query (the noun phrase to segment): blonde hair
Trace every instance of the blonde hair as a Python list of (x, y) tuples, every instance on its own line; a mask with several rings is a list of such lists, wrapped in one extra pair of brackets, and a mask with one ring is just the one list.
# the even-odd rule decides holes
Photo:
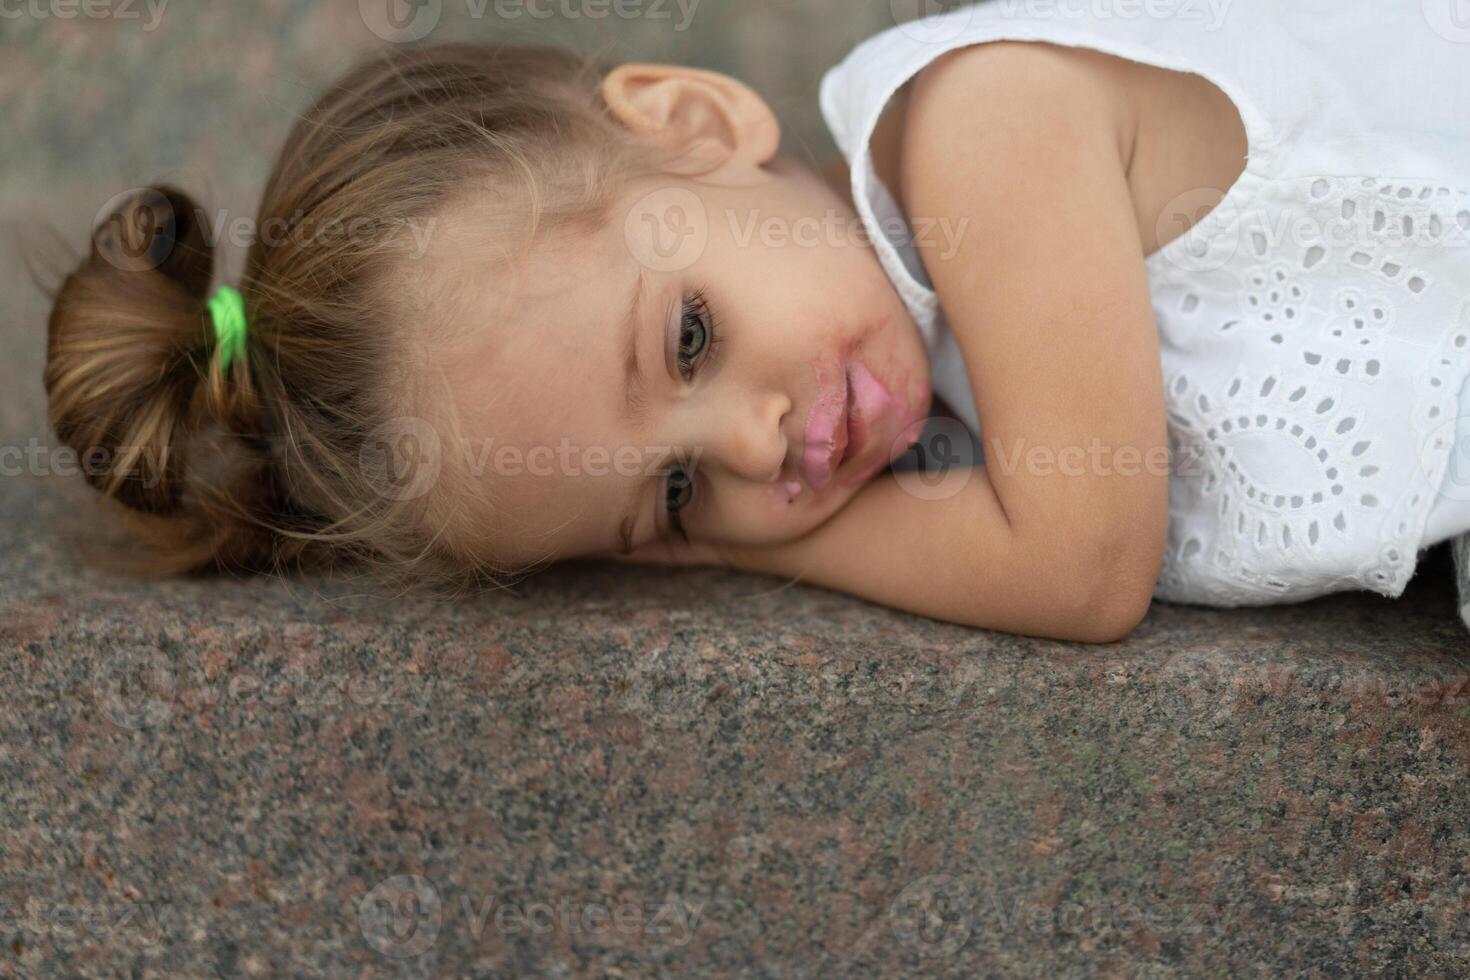
[[(393, 311), (403, 303), (386, 288), (407, 259), (410, 225), (432, 218), (470, 181), (489, 184), (524, 202), (531, 235), (541, 225), (600, 219), (621, 179), (650, 164), (645, 153), (609, 113), (599, 91), (604, 68), (571, 52), (533, 47), (442, 45), (381, 54), (347, 74), (296, 121), (265, 188), (240, 288), (250, 325), (244, 353), (223, 369), (205, 307), (215, 264), (208, 218), (192, 199), (172, 187), (150, 187), (128, 197), (97, 229), (89, 255), (59, 286), (50, 318), (45, 376), (50, 422), (59, 438), (85, 458), (107, 462), (83, 467), (89, 482), (117, 503), (143, 548), (138, 570), (173, 572), (211, 567), (262, 568), (348, 558), (416, 579), (503, 572), (490, 556), (462, 554), (430, 517), (447, 509), (387, 488), (371, 440), (407, 412), (414, 395), (408, 352), (422, 321)], [(309, 228), (356, 228), (347, 236), (318, 241)]]

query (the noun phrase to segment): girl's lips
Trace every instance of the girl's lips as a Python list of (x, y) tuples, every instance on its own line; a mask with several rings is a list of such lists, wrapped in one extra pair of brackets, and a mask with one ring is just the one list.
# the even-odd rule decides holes
[(834, 472), (841, 460), (848, 443), (848, 420), (850, 413), (850, 389), (845, 369), (839, 376), (836, 384), (823, 386), (809, 411), (805, 428), (803, 449), (800, 465), (802, 477), (813, 490), (820, 491), (830, 483)]
[[(849, 457), (860, 457), (871, 440), (873, 433), (890, 433), (900, 430), (909, 423), (914, 414), (907, 403), (874, 376), (862, 361), (854, 361), (848, 368), (849, 387), (851, 394), (854, 435), (850, 442)], [(872, 458), (871, 452), (865, 466), (854, 469), (849, 478), (850, 484), (863, 482), (899, 455), (891, 452)]]
[(862, 455), (868, 446), (872, 432), (887, 416), (903, 417), (905, 405), (875, 377), (861, 360), (854, 360), (844, 365), (837, 384), (822, 389), (808, 414), (800, 471), (808, 486), (818, 491), (826, 487), (843, 464)]

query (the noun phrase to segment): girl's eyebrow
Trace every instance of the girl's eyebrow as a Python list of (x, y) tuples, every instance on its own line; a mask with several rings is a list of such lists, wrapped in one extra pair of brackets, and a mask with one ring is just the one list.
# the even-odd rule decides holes
[(623, 418), (635, 425), (641, 425), (645, 414), (646, 406), (643, 396), (643, 374), (638, 357), (638, 341), (641, 328), (641, 311), (644, 282), (643, 272), (640, 268), (634, 282), (631, 299), (623, 321), (622, 331), (625, 337), (624, 382), (624, 399)]
[(618, 526), (618, 537), (622, 553), (631, 554), (634, 549), (633, 536), (639, 513), (651, 487), (656, 487), (660, 477), (659, 471), (655, 469), (636, 481), (629, 496), (626, 515)]
[[(633, 284), (632, 293), (622, 328), (626, 353), (624, 360), (624, 420), (640, 428), (646, 416), (646, 402), (644, 398), (644, 375), (638, 359), (639, 336), (644, 327), (641, 317), (645, 283), (644, 271), (640, 266)], [(642, 502), (650, 485), (656, 483), (656, 473), (637, 482), (630, 496), (627, 513), (618, 526), (618, 537), (623, 554), (631, 554), (634, 549), (632, 540)]]
[(637, 514), (636, 509), (625, 517), (619, 526), (618, 532), (621, 554), (630, 555), (634, 551), (632, 539)]
[[(643, 268), (640, 267), (634, 281), (632, 293), (622, 328), (626, 353), (624, 359), (624, 399), (623, 418), (632, 424), (640, 427), (645, 420), (647, 404), (644, 398), (644, 375), (638, 359), (638, 339), (644, 327), (641, 316), (646, 282)], [(659, 467), (637, 482), (630, 496), (627, 514), (619, 524), (617, 534), (622, 554), (631, 554), (634, 549), (632, 540), (642, 502), (651, 487), (656, 488), (659, 482), (661, 469), (668, 466), (667, 454)]]

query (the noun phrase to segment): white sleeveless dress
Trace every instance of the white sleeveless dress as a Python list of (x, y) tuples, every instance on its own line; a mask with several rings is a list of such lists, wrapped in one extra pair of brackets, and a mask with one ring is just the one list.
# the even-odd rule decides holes
[[(891, 281), (918, 325), (930, 354), (934, 389), (978, 435), (979, 426), (965, 366), (897, 204), (874, 172), (868, 145), (882, 110), (897, 89), (946, 50), (994, 40), (1030, 40), (1090, 48), (1145, 64), (1201, 75), (1232, 99), (1250, 145), (1244, 173), (1205, 218), (1145, 261), (1159, 334), (1172, 456), (1167, 554), (1155, 594), (1160, 599), (1225, 606), (1293, 601), (1358, 587), (1397, 597), (1412, 576), (1421, 547), (1470, 531), (1470, 390), (1459, 400), (1470, 366), (1470, 26), (1434, 14), (1435, 0), (1320, 0), (1111, 5), (992, 0), (892, 28), (862, 44), (822, 79), (820, 109), (850, 167), (853, 199)], [(1215, 199), (1174, 203), (1192, 214)]]

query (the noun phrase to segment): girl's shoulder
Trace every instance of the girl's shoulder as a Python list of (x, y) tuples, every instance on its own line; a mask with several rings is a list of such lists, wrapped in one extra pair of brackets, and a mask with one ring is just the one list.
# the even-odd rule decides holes
[[(875, 171), (886, 186), (900, 194), (904, 145), (912, 145), (910, 123), (921, 103), (927, 116), (982, 118), (992, 124), (999, 140), (1008, 127), (1032, 125), (1039, 121), (1038, 112), (1051, 111), (1053, 115), (1080, 103), (1089, 106), (1088, 118), (1114, 131), (1120, 153), (1130, 139), (1129, 127), (1116, 60), (1087, 49), (1071, 49), (1045, 43), (998, 41), (961, 47), (935, 58), (898, 90), (884, 109), (870, 146)], [(984, 150), (956, 145), (954, 152)]]
[(886, 107), (870, 145), (875, 171), (886, 187), (901, 195), (904, 146), (912, 144), (909, 123), (922, 101), (925, 116), (983, 118), (995, 138), (986, 145), (948, 147), (952, 153), (994, 152), (1008, 133), (1049, 130), (1055, 140), (1104, 138), (1114, 149), (1127, 182), (1145, 252), (1150, 254), (1186, 228), (1160, 227), (1169, 202), (1185, 192), (1205, 188), (1227, 189), (1244, 169), (1247, 143), (1243, 123), (1233, 103), (1216, 87), (1198, 75), (1158, 68), (1094, 50), (1039, 42), (999, 41), (962, 47), (936, 58), (904, 85)]

